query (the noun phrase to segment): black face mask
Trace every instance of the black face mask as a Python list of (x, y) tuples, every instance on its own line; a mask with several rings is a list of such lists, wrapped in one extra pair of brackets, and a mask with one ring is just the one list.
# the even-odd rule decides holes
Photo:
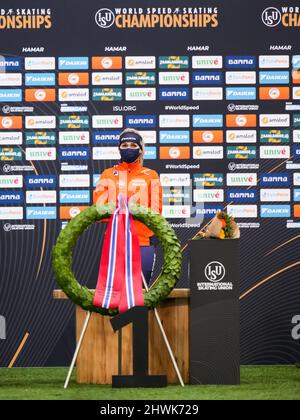
[(138, 158), (140, 154), (140, 148), (136, 149), (129, 148), (127, 149), (120, 149), (120, 153), (122, 162), (131, 163), (135, 162)]

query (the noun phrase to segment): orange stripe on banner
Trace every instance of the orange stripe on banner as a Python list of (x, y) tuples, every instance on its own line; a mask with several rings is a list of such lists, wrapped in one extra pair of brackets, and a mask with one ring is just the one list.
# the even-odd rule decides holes
[(280, 245), (279, 245), (267, 253), (266, 256), (268, 256), (278, 250), (299, 238), (300, 238), (300, 235), (298, 235), (285, 242)]
[(27, 332), (24, 337), (16, 352), (9, 365), (8, 368), (12, 368), (14, 365), (22, 350), (25, 345), (26, 342), (29, 336), (29, 333)]
[(266, 283), (270, 280), (282, 273), (288, 271), (288, 270), (297, 266), (300, 265), (300, 261), (297, 262), (286, 267), (276, 272), (270, 276), (263, 280), (258, 283), (243, 294), (240, 296), (240, 300), (241, 300), (248, 295), (253, 291), (262, 285)]
[[(47, 229), (47, 221), (48, 220), (44, 219), (43, 238), (42, 248), (40, 258), (39, 264), (36, 276), (36, 280), (40, 272), (44, 256), (45, 252), (46, 243)], [(36, 175), (40, 175), (39, 174), (37, 170), (32, 161), (29, 161), (33, 168)], [(40, 190), (43, 191), (43, 189), (41, 186)], [(46, 207), (45, 203), (43, 206)], [(22, 149), (24, 153), (25, 154), (24, 150)]]
[[(44, 219), (43, 237), (43, 240), (41, 252), (39, 264), (36, 276), (36, 278), (38, 277), (40, 272), (43, 260), (43, 259), (45, 252), (46, 243), (47, 231), (47, 221), (48, 220)], [(43, 206), (46, 207), (46, 205)]]

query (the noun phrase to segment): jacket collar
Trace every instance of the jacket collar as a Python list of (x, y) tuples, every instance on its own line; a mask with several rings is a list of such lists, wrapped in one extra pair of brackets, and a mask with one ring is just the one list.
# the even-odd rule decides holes
[(131, 163), (121, 162), (119, 163), (118, 168), (118, 169), (123, 170), (121, 169), (132, 172), (137, 170), (141, 168), (142, 168), (142, 166), (139, 161), (137, 162)]

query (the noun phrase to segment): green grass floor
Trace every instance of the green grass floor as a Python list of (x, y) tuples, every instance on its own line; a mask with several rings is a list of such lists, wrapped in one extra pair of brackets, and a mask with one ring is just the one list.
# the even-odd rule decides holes
[(80, 385), (76, 383), (74, 375), (68, 389), (64, 391), (63, 386), (68, 370), (64, 368), (16, 368), (12, 369), (0, 368), (0, 400), (25, 400), (29, 399), (38, 400), (135, 400), (143, 399), (150, 400), (248, 400), (300, 400), (300, 370), (293, 366), (241, 367), (241, 386), (187, 386), (183, 388), (176, 385), (158, 389), (113, 389), (109, 386), (97, 385)]

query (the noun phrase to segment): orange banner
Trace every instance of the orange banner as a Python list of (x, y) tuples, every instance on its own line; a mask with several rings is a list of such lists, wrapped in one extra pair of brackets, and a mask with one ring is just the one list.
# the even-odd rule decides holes
[(212, 131), (206, 130), (197, 130), (193, 132), (193, 142), (196, 143), (202, 143), (206, 144), (211, 143), (223, 143), (223, 131), (219, 130)]
[(286, 100), (290, 99), (290, 89), (287, 87), (271, 87), (273, 88), (267, 87), (261, 87), (259, 90), (259, 96), (260, 100)]
[(25, 101), (28, 102), (54, 102), (56, 99), (56, 93), (55, 89), (26, 89), (25, 92)]
[(300, 205), (294, 205), (294, 217), (296, 218), (300, 218)]
[(190, 157), (190, 148), (188, 147), (178, 147), (174, 146), (172, 147), (161, 147), (160, 150), (160, 159), (189, 159)]
[(23, 125), (22, 122), (22, 117), (20, 116), (15, 116), (11, 117), (0, 117), (0, 129), (21, 129)]
[(84, 86), (89, 85), (89, 74), (87, 73), (59, 73), (59, 85), (64, 86)]
[(92, 57), (92, 69), (97, 70), (119, 69), (122, 69), (122, 57), (121, 57), (115, 56), (117, 57)]
[(298, 70), (296, 70), (292, 72), (293, 82), (295, 84), (300, 84), (300, 71)]
[(63, 219), (68, 220), (73, 218), (76, 217), (76, 216), (87, 208), (87, 206), (61, 206), (60, 209), (60, 219)]
[(254, 114), (248, 114), (242, 115), (226, 115), (226, 126), (229, 127), (256, 127), (257, 123), (257, 116)]

